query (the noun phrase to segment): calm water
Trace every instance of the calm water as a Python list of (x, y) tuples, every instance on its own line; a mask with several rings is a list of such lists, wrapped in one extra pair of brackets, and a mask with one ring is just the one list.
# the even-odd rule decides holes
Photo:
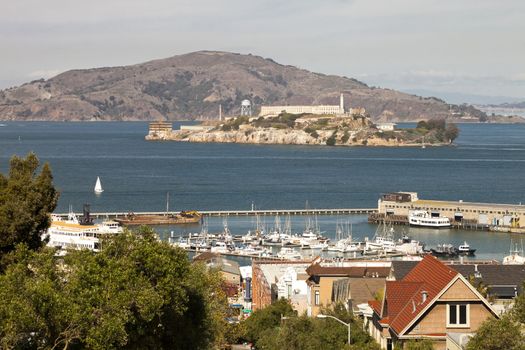
[[(31, 151), (36, 152), (40, 159), (50, 163), (61, 195), (57, 211), (67, 211), (69, 203), (78, 211), (85, 202), (91, 203), (94, 211), (163, 211), (166, 205), (166, 193), (170, 192), (170, 209), (249, 209), (253, 203), (258, 208), (303, 208), (307, 200), (310, 207), (376, 207), (379, 194), (391, 191), (418, 191), (421, 198), (510, 203), (525, 203), (523, 180), (525, 172), (525, 125), (462, 124), (456, 147), (428, 148), (389, 148), (243, 145), (223, 144), (198, 144), (167, 142), (146, 142), (147, 123), (76, 123), (2, 122), (0, 129), (0, 172), (7, 172), (9, 159), (13, 154), (24, 155)], [(509, 249), (511, 235), (492, 233), (420, 230), (410, 229), (410, 233), (431, 246), (441, 242), (461, 243), (464, 239), (478, 249), (480, 258), (502, 257)], [(354, 223), (354, 235), (359, 238), (374, 232), (376, 227), (367, 224), (364, 215), (347, 218)], [(252, 228), (252, 218), (230, 219), (229, 226), (234, 233), (240, 233)], [(327, 216), (320, 218), (321, 227), (329, 236), (333, 235), (336, 220), (341, 218)], [(97, 176), (101, 177), (105, 191), (99, 198), (93, 194), (93, 187)], [(210, 220), (210, 230), (221, 230), (221, 219)], [(173, 228), (176, 234), (185, 231), (199, 231), (198, 227)], [(294, 218), (294, 229), (298, 231), (303, 224), (303, 218)], [(160, 230), (166, 235), (172, 228), (165, 228)], [(269, 225), (274, 218), (267, 218)]]

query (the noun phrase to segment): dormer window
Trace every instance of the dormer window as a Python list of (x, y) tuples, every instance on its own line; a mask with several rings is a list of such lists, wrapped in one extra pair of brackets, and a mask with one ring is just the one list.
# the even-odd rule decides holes
[(462, 328), (469, 327), (469, 304), (447, 304), (447, 327), (452, 328), (456, 327), (457, 328)]

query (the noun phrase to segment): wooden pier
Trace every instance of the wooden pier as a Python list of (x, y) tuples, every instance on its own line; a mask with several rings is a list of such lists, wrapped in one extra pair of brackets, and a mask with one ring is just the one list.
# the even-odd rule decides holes
[[(378, 212), (376, 208), (340, 208), (336, 209), (278, 209), (256, 210), (240, 210), (208, 211), (199, 211), (200, 214), (205, 217), (243, 216), (268, 216), (303, 215), (345, 215), (362, 214), (367, 215)], [(138, 215), (176, 215), (181, 213), (177, 211), (172, 211), (168, 212), (100, 212), (90, 213), (90, 216), (97, 219), (110, 219), (125, 218), (131, 214)], [(67, 213), (55, 213), (53, 214), (66, 219), (68, 215)], [(75, 213), (77, 215), (81, 217), (82, 213)]]

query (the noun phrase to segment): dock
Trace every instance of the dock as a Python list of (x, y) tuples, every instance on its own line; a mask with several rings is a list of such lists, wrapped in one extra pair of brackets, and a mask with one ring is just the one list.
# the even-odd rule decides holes
[[(377, 212), (377, 208), (342, 208), (338, 209), (287, 209), (245, 210), (226, 210), (198, 211), (204, 217), (216, 217), (239, 216), (271, 216), (302, 215), (352, 215), (357, 214), (368, 215)], [(97, 219), (112, 219), (125, 218), (131, 214), (138, 215), (176, 215), (181, 213), (178, 211), (162, 212), (100, 212), (90, 213), (90, 216)], [(55, 213), (52, 214), (67, 219), (68, 213)], [(82, 213), (75, 213), (77, 215), (81, 217)]]
[(396, 192), (382, 195), (378, 203), (378, 211), (369, 214), (369, 223), (385, 223), (401, 225), (408, 225), (408, 217), (411, 211), (418, 210), (423, 210), (433, 217), (441, 217), (450, 219), (451, 227), (456, 229), (481, 230), (516, 233), (525, 233), (525, 206), (521, 203), (515, 204), (483, 203), (458, 201), (428, 200), (419, 199), (417, 193), (413, 192)]

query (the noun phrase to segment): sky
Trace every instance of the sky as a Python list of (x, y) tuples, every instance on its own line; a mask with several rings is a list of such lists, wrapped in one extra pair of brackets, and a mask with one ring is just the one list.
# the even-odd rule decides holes
[(0, 89), (41, 78), (47, 78), (70, 69), (126, 65), (201, 50), (217, 50), (256, 54), (283, 63), (318, 72), (353, 77), (370, 85), (447, 98), (451, 103), (456, 98), (465, 100), (525, 100), (525, 0), (269, 0), (265, 1), (213, 0), (0, 0)]

